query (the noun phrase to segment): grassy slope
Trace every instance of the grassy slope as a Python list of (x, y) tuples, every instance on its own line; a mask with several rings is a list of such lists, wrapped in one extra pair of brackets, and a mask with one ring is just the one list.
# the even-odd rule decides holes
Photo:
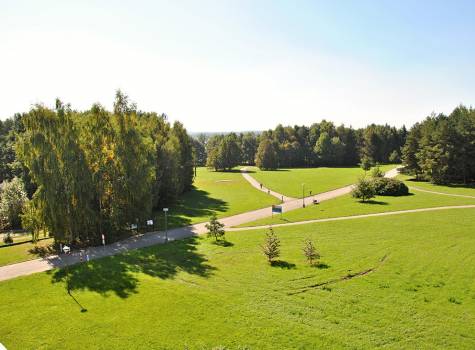
[(405, 181), (408, 186), (412, 186), (427, 190), (434, 191), (451, 194), (459, 194), (464, 195), (475, 196), (475, 185), (451, 184), (453, 185), (436, 185), (429, 182), (415, 181), (412, 176), (404, 175), (399, 175), (398, 178)]
[[(263, 231), (231, 232), (227, 237), (233, 246), (221, 247), (203, 239), (181, 241), (136, 251), (124, 256), (111, 257), (70, 269), (67, 279), (65, 271), (38, 274), (0, 283), (0, 336), (7, 349), (47, 349), (126, 348), (209, 349), (220, 344), (236, 349), (240, 344), (255, 349), (373, 348), (378, 347), (392, 348), (471, 349), (475, 348), (475, 299), (473, 279), (475, 272), (475, 209), (465, 209), (437, 213), (406, 214), (397, 217), (360, 219), (349, 222), (336, 222), (275, 229), (282, 242), (282, 268), (268, 266), (258, 247), (263, 238)], [(308, 237), (313, 238), (327, 268), (308, 267), (301, 254), (302, 241)], [(377, 271), (364, 276), (330, 285), (325, 289), (311, 289), (304, 294), (288, 295), (304, 287), (377, 266)], [(66, 291), (66, 279), (71, 287), (71, 296)], [(384, 264), (378, 262), (387, 255)], [(34, 325), (33, 331), (24, 325)], [(88, 312), (80, 312), (81, 305)]]
[(282, 218), (278, 214), (272, 218), (266, 218), (240, 225), (241, 227), (248, 226), (255, 226), (273, 224), (277, 224), (335, 217), (403, 210), (434, 207), (470, 204), (475, 205), (475, 199), (444, 196), (428, 193), (413, 191), (412, 195), (399, 197), (381, 196), (375, 197), (371, 202), (363, 203), (351, 197), (351, 195), (346, 195), (314, 205), (294, 210), (283, 214)]
[(34, 259), (40, 256), (34, 251), (41, 252), (41, 248), (44, 248), (50, 245), (54, 241), (51, 239), (47, 239), (45, 240), (40, 240), (36, 245), (30, 242), (11, 246), (7, 247), (0, 247), (0, 266), (19, 262)]
[[(255, 167), (251, 167), (250, 170), (255, 171), (251, 175), (258, 181), (262, 183), (267, 187), (275, 191), (291, 197), (298, 198), (302, 198), (302, 183), (305, 183), (305, 195), (308, 196), (310, 191), (314, 194), (321, 193), (355, 183), (359, 176), (364, 175), (364, 171), (358, 167), (334, 168), (309, 168), (281, 169), (274, 171), (262, 171)], [(384, 165), (380, 167), (384, 172), (395, 167), (394, 165)]]
[[(233, 215), (248, 211), (270, 206), (279, 202), (277, 199), (253, 188), (243, 177), (238, 171), (230, 172), (219, 172), (211, 171), (205, 168), (198, 168), (193, 190), (182, 196), (178, 203), (170, 208), (168, 219), (168, 227), (178, 227), (201, 222), (207, 221), (214, 211), (218, 217), (224, 217)], [(163, 220), (163, 214), (159, 212), (159, 228), (163, 229), (164, 225)]]

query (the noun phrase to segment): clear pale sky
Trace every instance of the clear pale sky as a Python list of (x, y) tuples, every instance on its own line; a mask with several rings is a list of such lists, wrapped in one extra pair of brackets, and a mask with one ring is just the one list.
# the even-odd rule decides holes
[(116, 88), (124, 90), (141, 109), (167, 113), (171, 120), (181, 120), (190, 131), (264, 130), (282, 124), (310, 124), (323, 118), (357, 127), (373, 122), (410, 125), (433, 112), (450, 112), (457, 104), (475, 105), (475, 1), (363, 1), (266, 1), (262, 0), (208, 1), (48, 1), (0, 1), (0, 118), (4, 119), (39, 102), (52, 106), (57, 96), (77, 109), (87, 108), (97, 101), (110, 108)]

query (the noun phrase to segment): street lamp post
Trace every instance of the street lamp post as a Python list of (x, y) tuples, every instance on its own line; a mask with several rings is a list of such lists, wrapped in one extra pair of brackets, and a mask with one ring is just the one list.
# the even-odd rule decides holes
[(166, 244), (168, 242), (168, 238), (167, 223), (167, 216), (168, 208), (163, 208), (163, 211), (165, 215), (165, 240)]
[(303, 183), (302, 186), (302, 205), (304, 209), (305, 207), (305, 183)]

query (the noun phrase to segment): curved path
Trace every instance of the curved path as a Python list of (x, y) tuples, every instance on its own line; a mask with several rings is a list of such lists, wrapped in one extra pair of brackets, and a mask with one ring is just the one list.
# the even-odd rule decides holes
[[(36, 259), (0, 267), (0, 281), (22, 276), (75, 264), (80, 262), (80, 257), (78, 252), (68, 255), (53, 255), (46, 258)], [(158, 232), (152, 232), (136, 236), (101, 247), (92, 247), (87, 250), (90, 259), (94, 259), (123, 253), (129, 250), (165, 243), (165, 232), (162, 231)], [(295, 199), (284, 196), (284, 203), (281, 204), (284, 212), (300, 208), (304, 205), (312, 205), (314, 198), (320, 202), (341, 196), (351, 192), (353, 185), (348, 186), (322, 193), (312, 196), (299, 199)], [(272, 216), (271, 207), (260, 209), (224, 218), (220, 220), (228, 230), (232, 227)], [(167, 234), (169, 240), (175, 240), (206, 233), (205, 222), (193, 225), (169, 230)], [(260, 184), (245, 171), (242, 174), (246, 180), (250, 182), (254, 187), (258, 186), (260, 191)], [(393, 177), (398, 174), (397, 169), (393, 169), (384, 175), (388, 177)], [(282, 198), (282, 194), (273, 191), (272, 195)]]
[[(365, 214), (350, 216), (336, 217), (332, 218), (316, 219), (294, 222), (289, 223), (277, 224), (272, 225), (272, 227), (291, 226), (308, 224), (312, 223), (316, 223), (334, 221), (350, 220), (362, 218), (395, 215), (410, 213), (433, 211), (447, 210), (452, 209), (462, 209), (475, 208), (475, 205), (462, 205), (458, 206), (444, 206), (440, 207), (424, 208), (405, 210), (386, 212), (369, 214)], [(267, 228), (271, 225), (262, 225), (260, 226), (243, 227), (229, 228), (228, 231), (242, 231)]]
[(264, 186), (250, 175), (249, 174), (247, 167), (245, 167), (240, 169), (242, 176), (255, 188), (260, 191), (264, 192), (277, 198), (283, 202), (292, 201), (290, 200), (295, 200), (295, 198), (289, 197), (269, 189)]
[(458, 197), (467, 198), (471, 198), (475, 199), (475, 196), (465, 195), (449, 193), (435, 191), (423, 189), (423, 188), (413, 186), (409, 186), (410, 189), (418, 191), (423, 192), (441, 195)]

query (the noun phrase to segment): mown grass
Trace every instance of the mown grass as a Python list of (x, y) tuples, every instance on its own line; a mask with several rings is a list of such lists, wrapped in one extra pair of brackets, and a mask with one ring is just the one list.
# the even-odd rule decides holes
[[(279, 202), (277, 199), (253, 188), (242, 176), (239, 171), (225, 172), (216, 172), (203, 168), (198, 168), (193, 190), (183, 195), (175, 205), (171, 206), (168, 215), (168, 228), (179, 227), (201, 222), (207, 221), (214, 211), (218, 217), (225, 217), (256, 209), (262, 208)], [(21, 245), (1, 248), (0, 253), (0, 266), (32, 259), (40, 256), (34, 252), (51, 243), (51, 239), (35, 245), (31, 243), (26, 243)], [(163, 230), (165, 226), (164, 221), (164, 215), (161, 211), (154, 214), (155, 222), (155, 227), (142, 227), (142, 230)]]
[[(168, 227), (179, 227), (201, 222), (207, 221), (213, 212), (217, 214), (218, 218), (229, 216), (265, 207), (270, 206), (279, 202), (276, 198), (259, 191), (252, 187), (243, 177), (238, 170), (227, 172), (217, 172), (209, 170), (205, 168), (198, 168), (193, 190), (183, 195), (176, 204), (171, 206), (168, 215)], [(164, 217), (163, 212), (158, 212), (156, 215), (158, 223), (157, 229), (164, 229)]]
[(368, 202), (364, 203), (354, 198), (349, 194), (326, 201), (324, 201), (317, 205), (310, 205), (306, 207), (283, 213), (282, 217), (279, 215), (258, 220), (240, 225), (240, 227), (265, 225), (274, 224), (281, 224), (316, 219), (320, 219), (344, 216), (378, 213), (393, 211), (458, 205), (471, 204), (475, 205), (475, 199), (467, 198), (445, 196), (417, 191), (412, 191), (410, 195), (397, 197), (385, 196), (377, 196)]
[(53, 239), (45, 239), (39, 241), (35, 244), (31, 242), (26, 242), (19, 244), (8, 246), (0, 246), (0, 266), (16, 263), (33, 259), (37, 258), (43, 255), (43, 254), (53, 242)]
[[(304, 168), (280, 169), (273, 171), (262, 171), (255, 167), (248, 168), (255, 173), (250, 174), (266, 187), (277, 192), (290, 197), (301, 198), (304, 190), (305, 196), (310, 196), (310, 191), (314, 194), (321, 193), (355, 183), (359, 177), (366, 173), (359, 167), (352, 167), (330, 168), (323, 167), (317, 168)], [(383, 171), (387, 171), (395, 167), (395, 165), (382, 165), (381, 168)], [(303, 188), (302, 184), (306, 186)]]
[(417, 187), (426, 190), (434, 191), (443, 193), (464, 195), (475, 196), (475, 184), (466, 184), (468, 185), (460, 184), (437, 185), (426, 181), (417, 181), (414, 177), (406, 175), (401, 174), (398, 175), (398, 179), (405, 181), (408, 186)]
[[(259, 247), (265, 233), (261, 230), (227, 233), (229, 246), (220, 246), (207, 239), (191, 239), (135, 251), (63, 270), (29, 276), (0, 283), (0, 332), (2, 341), (8, 349), (209, 349), (221, 345), (229, 349), (248, 348), (252, 349), (383, 348), (470, 349), (475, 348), (475, 296), (473, 281), (475, 270), (475, 209), (460, 209), (434, 213), (419, 213), (279, 228), (274, 229), (282, 242), (281, 263), (269, 267)], [(322, 256), (320, 267), (308, 267), (301, 250), (305, 238), (312, 238)], [(322, 283), (372, 269), (368, 274), (317, 287)]]

